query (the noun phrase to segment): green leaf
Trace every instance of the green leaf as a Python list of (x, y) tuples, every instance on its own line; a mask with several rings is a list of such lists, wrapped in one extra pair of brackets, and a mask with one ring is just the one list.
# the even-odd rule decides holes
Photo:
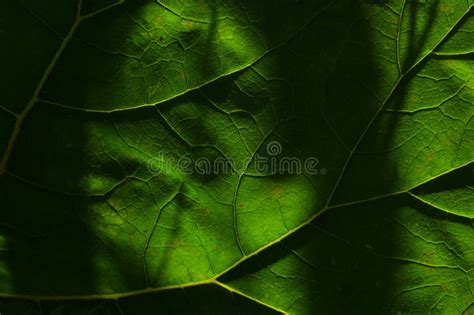
[(117, 313), (186, 312), (194, 308), (198, 313), (259, 312), (320, 313), (469, 313), (474, 297), (471, 290), (474, 266), (472, 166), (474, 159), (474, 105), (472, 1), (444, 0), (336, 1), (326, 0), (236, 1), (100, 0), (53, 1), (7, 0), (0, 5), (0, 38), (7, 46), (1, 53), (4, 92), (0, 98), (0, 280), (0, 289), (5, 313)]
[(239, 295), (234, 295), (226, 289), (213, 285), (202, 286), (183, 289), (173, 289), (155, 293), (144, 292), (139, 295), (134, 295), (117, 299), (65, 300), (47, 300), (40, 303), (28, 300), (6, 299), (0, 299), (0, 308), (7, 314), (80, 314), (151, 314), (157, 311), (166, 314), (183, 314), (191, 310), (196, 314), (240, 314), (244, 313), (261, 314), (280, 314), (278, 312)]
[(311, 309), (326, 314), (343, 314), (348, 312), (358, 314), (405, 314), (414, 313), (461, 314), (473, 301), (472, 288), (474, 272), (474, 255), (472, 241), (472, 222), (464, 218), (450, 216), (410, 199), (406, 196), (389, 198), (374, 202), (334, 209), (324, 214), (312, 223), (263, 253), (247, 261), (222, 278), (224, 282), (242, 292), (290, 313), (308, 313)]
[(470, 164), (464, 168), (458, 169), (433, 180), (430, 182), (417, 188), (413, 192), (415, 197), (439, 209), (453, 214), (470, 218), (474, 218), (474, 196), (473, 192), (474, 186), (474, 164)]

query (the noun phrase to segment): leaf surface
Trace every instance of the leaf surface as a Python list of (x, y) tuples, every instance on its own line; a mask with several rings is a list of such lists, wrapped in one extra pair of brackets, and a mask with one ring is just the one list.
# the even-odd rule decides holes
[[(57, 308), (89, 312), (120, 312), (111, 299), (122, 305), (141, 300), (123, 314), (145, 312), (170, 305), (166, 312), (173, 313), (198, 306), (197, 313), (256, 312), (324, 313), (413, 312), (463, 313), (474, 301), (471, 289), (474, 267), (472, 165), (474, 161), (474, 103), (472, 2), (455, 0), (319, 1), (188, 1), (20, 1), (7, 0), (0, 11), (0, 39), (9, 45), (2, 53), (5, 91), (0, 98), (0, 192), (0, 295), (8, 298), (1, 307), (18, 307), (37, 312), (37, 305), (15, 299), (37, 300), (50, 314)], [(176, 288), (185, 288), (196, 301), (174, 307), (171, 302), (185, 299)], [(211, 295), (218, 298), (207, 303), (202, 300)]]

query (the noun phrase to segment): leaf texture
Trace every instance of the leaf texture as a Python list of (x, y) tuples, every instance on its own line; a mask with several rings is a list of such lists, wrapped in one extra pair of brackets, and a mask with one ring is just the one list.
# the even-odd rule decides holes
[(150, 0), (128, 1), (102, 0), (49, 1), (7, 0), (0, 4), (0, 39), (7, 44), (1, 55), (3, 74), (0, 101), (0, 295), (5, 313), (90, 314), (130, 314), (195, 312), (200, 313), (309, 313), (470, 314), (474, 302), (473, 171), (474, 153), (473, 2), (453, 0), (351, 0), (211, 1)]

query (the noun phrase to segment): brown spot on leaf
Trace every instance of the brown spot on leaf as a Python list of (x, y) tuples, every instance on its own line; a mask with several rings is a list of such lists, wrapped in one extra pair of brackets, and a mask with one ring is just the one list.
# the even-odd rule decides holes
[(273, 189), (271, 193), (273, 197), (278, 198), (282, 197), (284, 193), (284, 190), (282, 186), (280, 185), (277, 186)]

